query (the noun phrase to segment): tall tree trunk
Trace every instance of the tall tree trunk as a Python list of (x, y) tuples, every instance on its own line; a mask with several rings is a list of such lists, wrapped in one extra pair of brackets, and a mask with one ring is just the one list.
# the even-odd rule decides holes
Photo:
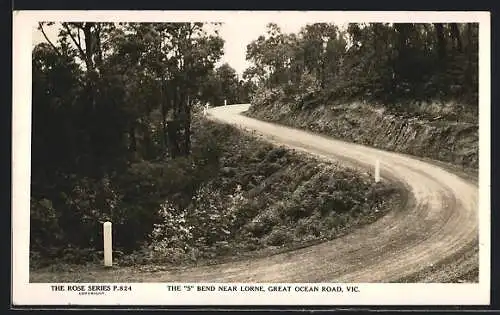
[(399, 34), (398, 37), (398, 49), (399, 53), (402, 57), (406, 55), (407, 47), (407, 42), (409, 35), (410, 25), (409, 25), (405, 23), (397, 23), (396, 22), (395, 27)]
[(446, 41), (444, 35), (444, 28), (442, 23), (435, 23), (437, 40), (438, 46), (438, 52), (439, 58), (442, 62), (445, 61), (446, 55)]
[(180, 117), (180, 111), (179, 111), (181, 107), (179, 103), (180, 99), (179, 94), (179, 89), (176, 81), (172, 81), (171, 96), (171, 102), (173, 114), (172, 120), (167, 122), (168, 143), (169, 153), (172, 158), (178, 157), (181, 153), (179, 142), (180, 142), (180, 128), (181, 124)]
[(84, 56), (87, 69), (87, 71), (92, 72), (95, 70), (95, 66), (92, 57), (94, 53), (94, 35), (92, 31), (92, 26), (93, 28), (94, 23), (92, 23), (88, 22), (84, 24), (83, 28), (85, 43), (85, 56)]
[(95, 53), (96, 57), (95, 60), (95, 64), (96, 68), (101, 69), (103, 58), (103, 54), (101, 42), (101, 30), (102, 28), (101, 23), (98, 23), (96, 27), (95, 34)]
[(129, 128), (128, 134), (129, 133), (130, 144), (129, 148), (130, 152), (135, 153), (137, 149), (137, 142), (135, 130), (135, 123), (132, 123)]
[(465, 51), (467, 58), (467, 63), (465, 69), (465, 80), (467, 85), (470, 85), (472, 81), (471, 75), (472, 63), (472, 53), (471, 55), (472, 49), (471, 45), (472, 37), (472, 32), (471, 23), (468, 23), (466, 29), (466, 42)]
[(179, 97), (178, 110), (177, 120), (179, 123), (179, 134), (180, 154), (183, 156), (187, 156), (189, 153), (187, 149), (187, 128), (186, 130), (187, 124), (187, 111), (186, 96), (185, 91), (179, 90)]
[(462, 52), (462, 42), (460, 36), (460, 32), (457, 23), (451, 23), (451, 31), (455, 44), (455, 48), (460, 52)]
[(475, 101), (475, 93), (477, 93), (477, 84), (475, 84), (473, 76), (474, 72), (474, 53), (477, 48), (474, 41), (473, 34), (473, 23), (468, 23), (466, 29), (466, 43), (465, 47), (466, 60), (467, 60), (465, 68), (465, 84), (467, 88), (468, 93), (471, 97), (471, 99)]
[(163, 144), (162, 148), (163, 152), (167, 151), (168, 142), (167, 121), (167, 105), (170, 101), (170, 93), (165, 93), (165, 88), (164, 79), (163, 75), (161, 79), (160, 96), (160, 103), (162, 119), (161, 124), (162, 122), (162, 138)]
[(191, 132), (190, 126), (191, 124), (191, 106), (189, 96), (187, 96), (187, 100), (186, 103), (184, 117), (184, 145), (183, 152), (186, 156), (190, 154), (191, 148), (191, 138), (190, 140)]
[(180, 155), (179, 140), (179, 121), (177, 120), (172, 120), (167, 123), (168, 142), (169, 152), (169, 153), (171, 157), (175, 159), (176, 158)]
[(190, 128), (191, 120), (191, 115), (189, 111), (187, 114), (186, 112), (186, 117), (184, 123), (184, 144), (183, 153), (186, 157), (187, 156), (190, 154), (191, 148), (191, 138), (190, 140), (191, 132)]
[(408, 62), (409, 56), (408, 51), (407, 40), (409, 36), (409, 24), (405, 23), (396, 23), (395, 27), (398, 33), (397, 38), (397, 56), (394, 61), (394, 68), (395, 78), (398, 83), (395, 86), (393, 92), (398, 93), (406, 93), (402, 83), (408, 83), (411, 79), (410, 69), (408, 67)]
[(448, 67), (447, 51), (447, 44), (444, 31), (444, 27), (443, 23), (435, 23), (437, 42), (438, 60), (436, 68), (437, 70), (435, 77), (436, 78), (437, 86), (440, 90), (440, 94), (443, 95), (449, 92), (450, 86), (449, 81), (451, 78), (447, 72)]

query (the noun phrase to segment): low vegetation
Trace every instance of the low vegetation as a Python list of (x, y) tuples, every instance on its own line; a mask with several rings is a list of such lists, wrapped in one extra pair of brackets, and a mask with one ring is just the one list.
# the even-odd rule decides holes
[(32, 269), (63, 262), (69, 264), (102, 263), (102, 222), (109, 219), (113, 222), (115, 257), (117, 265), (145, 264), (177, 265), (214, 263), (223, 260), (285, 250), (337, 237), (352, 228), (372, 222), (384, 214), (396, 199), (398, 190), (388, 182), (375, 184), (369, 175), (331, 163), (322, 162), (298, 152), (274, 146), (227, 125), (223, 125), (196, 118), (193, 124), (193, 153), (191, 157), (165, 161), (143, 161), (132, 164), (125, 173), (101, 180), (78, 180), (65, 187), (59, 186), (60, 196), (52, 199), (44, 198), (32, 201)]

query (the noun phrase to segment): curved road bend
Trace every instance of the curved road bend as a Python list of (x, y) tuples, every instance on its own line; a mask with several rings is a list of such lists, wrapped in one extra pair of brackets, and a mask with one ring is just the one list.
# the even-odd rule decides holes
[(360, 228), (345, 236), (313, 246), (273, 256), (204, 267), (191, 268), (178, 272), (160, 272), (153, 275), (155, 281), (248, 282), (392, 282), (404, 279), (414, 282), (451, 282), (463, 275), (478, 269), (478, 188), (476, 183), (467, 180), (437, 166), (412, 157), (336, 140), (294, 129), (257, 120), (240, 114), (248, 108), (249, 103), (209, 109), (209, 118), (236, 125), (247, 130), (254, 130), (270, 141), (327, 158), (372, 169), (376, 159), (380, 159), (382, 180), (394, 180), (406, 186), (410, 193), (408, 203), (401, 209), (392, 211), (374, 223)]
[(272, 142), (301, 150), (346, 164), (364, 167), (372, 172), (376, 159), (380, 160), (382, 180), (392, 180), (405, 186), (409, 192), (407, 202), (399, 209), (391, 211), (373, 224), (367, 225), (339, 238), (316, 245), (273, 256), (225, 263), (219, 265), (198, 267), (172, 271), (164, 271), (141, 275), (141, 282), (281, 282), (288, 283), (311, 282), (398, 282), (402, 281), (419, 282), (453, 282), (477, 272), (478, 264), (478, 190), (477, 183), (470, 181), (440, 167), (409, 156), (344, 142), (318, 135), (245, 117), (240, 113), (248, 108), (249, 104), (241, 104), (209, 109), (209, 118), (232, 124), (248, 130), (253, 130)]

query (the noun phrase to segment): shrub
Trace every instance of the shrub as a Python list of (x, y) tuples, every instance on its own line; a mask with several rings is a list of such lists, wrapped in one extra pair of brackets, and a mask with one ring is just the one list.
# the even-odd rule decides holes
[(266, 157), (265, 160), (269, 162), (276, 162), (277, 160), (285, 155), (287, 151), (286, 150), (284, 147), (277, 147), (275, 148), (274, 148), (269, 151), (268, 152)]
[(264, 224), (264, 223), (259, 220), (254, 220), (245, 226), (245, 230), (249, 232), (250, 233), (252, 237), (260, 238), (271, 231), (272, 230), (272, 226)]
[(153, 251), (156, 258), (176, 252), (182, 251), (195, 260), (199, 257), (211, 256), (214, 250), (218, 252), (223, 252), (227, 250), (227, 241), (232, 234), (232, 230), (239, 207), (245, 202), (240, 187), (236, 188), (234, 194), (226, 196), (211, 185), (207, 184), (198, 189), (191, 202), (186, 208), (179, 208), (167, 201), (160, 207), (159, 214), (161, 221), (154, 225), (154, 229), (150, 236), (151, 240), (150, 247)]
[(313, 209), (309, 209), (305, 207), (299, 202), (295, 201), (287, 207), (284, 214), (285, 218), (294, 222), (298, 221), (299, 219), (304, 218), (310, 215), (310, 214)]
[(58, 213), (50, 200), (43, 198), (39, 200), (31, 197), (30, 210), (30, 239), (31, 249), (37, 251), (37, 254), (34, 254), (35, 258), (40, 256), (39, 251), (45, 252), (48, 246), (46, 245), (55, 245), (59, 244), (62, 238), (62, 234), (63, 232), (59, 226), (58, 221)]
[(210, 186), (203, 186), (193, 198), (193, 200), (188, 210), (188, 219), (196, 228), (193, 232), (193, 237), (198, 246), (210, 246), (216, 243), (216, 242), (225, 240), (231, 232), (230, 231), (231, 224), (234, 219), (232, 211), (227, 208), (229, 201), (224, 199), (223, 195), (218, 191), (212, 190)]
[(290, 236), (286, 229), (282, 227), (278, 227), (278, 228), (273, 229), (266, 239), (266, 243), (269, 245), (274, 246), (279, 246), (283, 245), (289, 241), (290, 237)]
[(237, 231), (250, 220), (258, 214), (261, 209), (259, 204), (257, 200), (253, 199), (248, 200), (246, 199), (239, 207), (235, 207), (234, 212), (234, 219), (232, 223), (232, 229), (235, 233)]
[(58, 223), (63, 231), (65, 240), (70, 244), (80, 248), (97, 247), (101, 244), (102, 223), (109, 220), (118, 223), (124, 218), (116, 212), (120, 207), (121, 197), (111, 183), (108, 177), (100, 180), (85, 177), (76, 181), (70, 193), (66, 196), (65, 207), (59, 211), (60, 214)]
[(165, 201), (158, 210), (161, 223), (155, 224), (150, 237), (155, 241), (152, 244), (152, 248), (154, 252), (163, 252), (172, 248), (185, 250), (186, 252), (192, 244), (193, 235), (192, 231), (194, 227), (190, 225), (186, 221), (186, 211), (177, 209), (175, 206), (168, 201)]

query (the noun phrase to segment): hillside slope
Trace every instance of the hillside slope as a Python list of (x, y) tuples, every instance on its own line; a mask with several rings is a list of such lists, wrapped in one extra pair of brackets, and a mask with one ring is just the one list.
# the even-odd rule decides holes
[(271, 122), (274, 122), (323, 134), (339, 139), (383, 149), (437, 160), (453, 164), (462, 168), (476, 170), (478, 166), (478, 140), (479, 136), (477, 124), (441, 119), (410, 117), (388, 113), (382, 108), (376, 108), (365, 104), (353, 103), (344, 105), (328, 106), (320, 106), (308, 109), (302, 109), (294, 107), (290, 104), (276, 102), (271, 104), (252, 105), (247, 112), (248, 116)]
[[(141, 265), (146, 269), (211, 264), (259, 256), (266, 256), (320, 243), (346, 234), (354, 229), (377, 220), (397, 205), (404, 190), (389, 182), (374, 183), (372, 175), (329, 161), (320, 160), (304, 153), (274, 145), (229, 125), (196, 118), (193, 124), (193, 144), (195, 160), (158, 162), (166, 169), (161, 175), (147, 171), (148, 177), (135, 190), (145, 192), (144, 186), (150, 186), (162, 191), (170, 189), (174, 192), (165, 197), (166, 201), (157, 210), (149, 204), (150, 211), (160, 210), (147, 246), (134, 252), (124, 252), (115, 240), (114, 264), (120, 266)], [(33, 270), (65, 270), (67, 266), (58, 266), (58, 262), (76, 264), (79, 270), (87, 262), (97, 268), (101, 266), (102, 252), (95, 249), (74, 251), (38, 262), (32, 259), (31, 266)], [(182, 207), (173, 203), (174, 197), (187, 190), (196, 181), (204, 181), (197, 190), (190, 203)], [(129, 232), (117, 222), (113, 226), (116, 239)], [(201, 165), (198, 171), (191, 170), (190, 163)], [(60, 275), (53, 275), (57, 281), (61, 281)], [(149, 194), (147, 200), (151, 200), (155, 195)], [(152, 164), (143, 162), (150, 169)], [(171, 165), (168, 172), (164, 165)]]

